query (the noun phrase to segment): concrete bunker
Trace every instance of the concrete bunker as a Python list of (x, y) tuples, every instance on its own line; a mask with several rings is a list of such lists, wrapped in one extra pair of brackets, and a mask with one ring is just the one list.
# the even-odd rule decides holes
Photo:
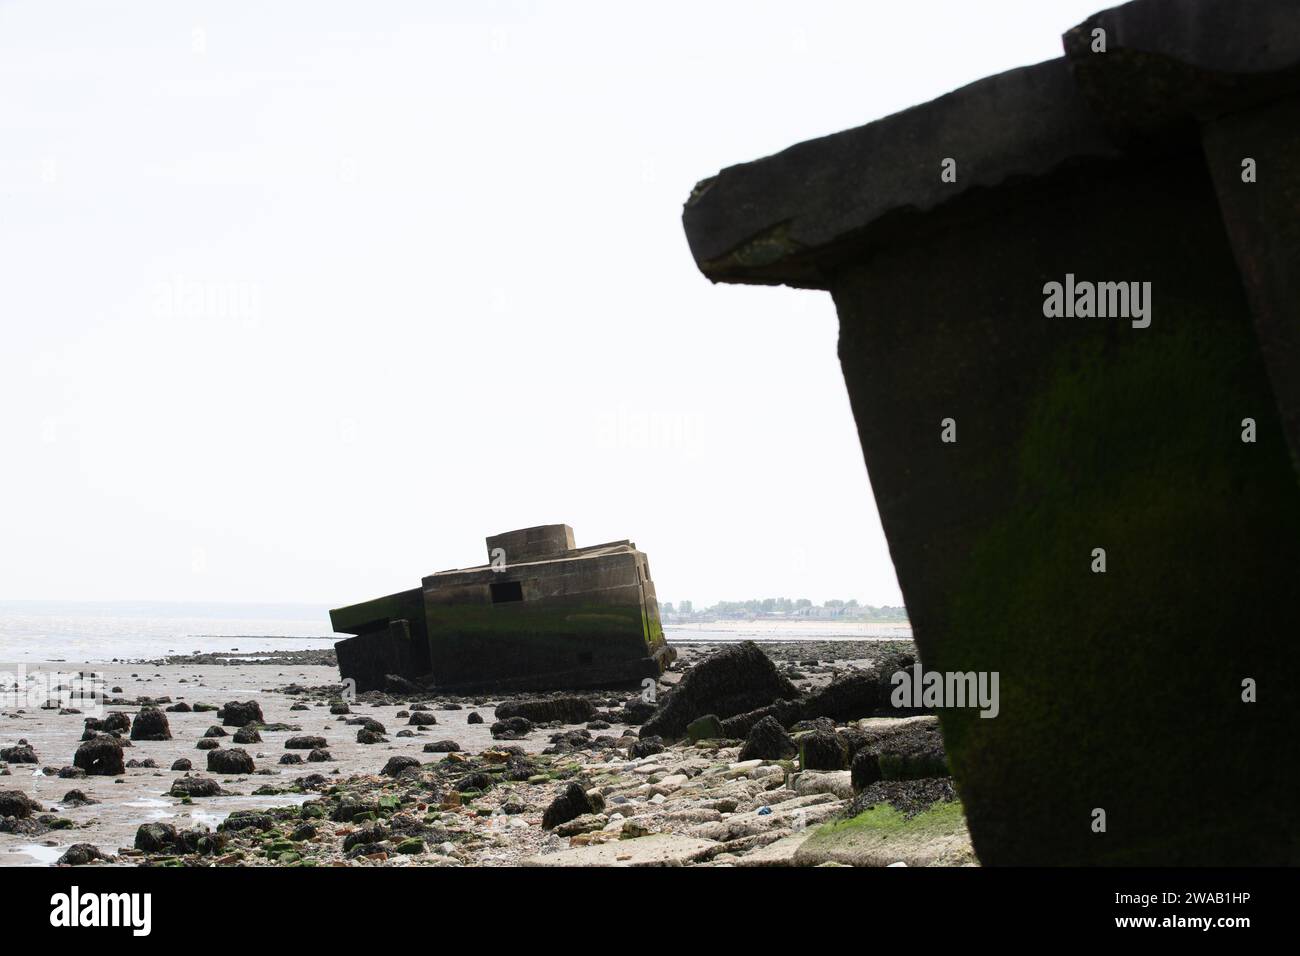
[(576, 548), (571, 527), (559, 523), (512, 531), (486, 538), (488, 564), (443, 571), (424, 577), (420, 587), (330, 611), (334, 631), (355, 635), (336, 644), (341, 677), (354, 680), (359, 693), (404, 683), (451, 693), (533, 691), (633, 685), (660, 675), (676, 654), (664, 637), (647, 557), (627, 540)]

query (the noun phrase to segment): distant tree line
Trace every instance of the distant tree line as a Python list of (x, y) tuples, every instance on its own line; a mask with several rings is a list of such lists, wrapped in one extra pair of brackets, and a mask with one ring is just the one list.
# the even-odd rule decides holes
[(908, 622), (906, 607), (862, 605), (855, 599), (846, 600), (831, 599), (817, 606), (808, 598), (793, 599), (781, 597), (735, 601), (722, 601), (710, 607), (696, 610), (690, 600), (678, 602), (676, 606), (671, 602), (660, 602), (660, 611), (662, 619), (678, 621), (691, 620), (748, 619), (759, 617), (775, 617), (854, 620), (886, 622)]

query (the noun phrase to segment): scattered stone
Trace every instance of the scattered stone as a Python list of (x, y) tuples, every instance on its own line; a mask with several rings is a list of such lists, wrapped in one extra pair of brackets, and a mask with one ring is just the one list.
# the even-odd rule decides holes
[(629, 758), (638, 759), (660, 753), (666, 749), (663, 738), (656, 736), (639, 738), (629, 749)]
[(108, 858), (98, 847), (88, 843), (77, 843), (72, 846), (57, 860), (56, 865), (67, 866), (84, 866), (96, 861), (107, 860)]
[(184, 772), (192, 770), (192, 762), (187, 758), (178, 758), (172, 765), (170, 769), (173, 771)]
[(738, 760), (744, 761), (752, 759), (777, 760), (791, 757), (798, 753), (798, 748), (777, 719), (771, 715), (761, 718), (750, 730), (745, 743), (739, 751)]
[(249, 774), (255, 771), (253, 759), (245, 750), (238, 748), (212, 750), (208, 752), (207, 763), (208, 772), (231, 775), (236, 774)]
[(552, 801), (544, 812), (542, 826), (546, 830), (552, 830), (560, 824), (573, 820), (585, 814), (597, 812), (597, 808), (593, 806), (585, 790), (577, 782), (569, 782)]
[(220, 712), (222, 722), (225, 726), (240, 727), (250, 724), (265, 724), (264, 718), (259, 704), (254, 700), (242, 702), (228, 702)]
[(0, 749), (0, 761), (11, 764), (36, 764), (40, 762), (35, 751), (25, 739), (19, 741), (16, 746)]
[(685, 734), (687, 726), (696, 718), (710, 714), (720, 717), (728, 717), (767, 705), (778, 699), (796, 699), (801, 695), (794, 684), (779, 674), (771, 659), (753, 642), (747, 641), (718, 651), (689, 670), (675, 689), (668, 693), (657, 710), (641, 727), (641, 737), (658, 735), (668, 739), (679, 739)]
[(450, 740), (443, 740), (425, 744), (422, 752), (429, 753), (452, 753), (461, 751), (461, 747), (457, 742)]
[(0, 791), (0, 817), (11, 817), (19, 819), (27, 819), (32, 813), (42, 809), (40, 804), (32, 800), (22, 791)]
[(798, 743), (800, 754), (800, 769), (805, 770), (840, 770), (845, 768), (848, 757), (848, 749), (844, 740), (832, 730), (817, 729), (799, 738)]
[(134, 848), (147, 853), (155, 853), (173, 849), (176, 845), (178, 840), (178, 834), (175, 826), (165, 823), (155, 822), (141, 825), (137, 831), (134, 843)]
[(81, 769), (90, 775), (105, 776), (116, 776), (125, 772), (123, 752), (121, 742), (112, 736), (100, 736), (81, 743), (74, 756), (74, 766)]
[(172, 739), (168, 720), (165, 713), (156, 707), (146, 706), (139, 711), (131, 725), (130, 732), (130, 739), (138, 741), (166, 741)]
[(418, 768), (420, 765), (420, 761), (412, 757), (406, 756), (395, 756), (390, 758), (382, 769), (381, 774), (385, 776), (394, 777), (398, 777), (405, 771), (411, 768)]
[(503, 703), (495, 709), (495, 716), (500, 720), (516, 717), (521, 717), (534, 724), (556, 721), (567, 724), (585, 723), (596, 718), (596, 710), (588, 699), (578, 696), (557, 696), (552, 697), (528, 699)]
[(288, 738), (285, 742), (285, 749), (294, 750), (302, 749), (309, 750), (316, 750), (324, 748), (328, 745), (325, 737), (319, 736), (296, 736)]
[(494, 722), (490, 729), (491, 736), (495, 739), (524, 739), (533, 728), (532, 722), (522, 716), (515, 716)]
[(171, 788), (169, 792), (171, 796), (178, 797), (205, 798), (228, 795), (218, 782), (211, 778), (187, 776), (173, 780)]
[(238, 729), (232, 737), (232, 743), (243, 745), (260, 744), (263, 740), (258, 730), (251, 725), (247, 725)]
[(949, 776), (942, 736), (936, 717), (927, 716), (897, 722), (877, 730), (866, 730), (867, 742), (860, 747), (852, 762), (852, 783), (854, 791), (861, 791), (880, 780), (905, 780)]
[(693, 742), (708, 739), (720, 739), (723, 735), (721, 721), (716, 715), (708, 714), (692, 721), (686, 728), (686, 734), (689, 740)]

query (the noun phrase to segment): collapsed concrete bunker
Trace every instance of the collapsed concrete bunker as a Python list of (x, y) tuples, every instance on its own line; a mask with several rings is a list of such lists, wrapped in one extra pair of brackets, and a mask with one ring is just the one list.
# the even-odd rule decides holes
[(475, 567), (442, 571), (423, 578), (420, 587), (330, 611), (334, 631), (354, 635), (335, 644), (342, 678), (355, 680), (358, 693), (407, 684), (452, 693), (532, 691), (627, 686), (659, 676), (676, 655), (664, 637), (647, 557), (627, 540), (576, 548), (571, 527), (560, 523), (517, 530), (486, 538), (489, 563)]
[[(1139, 0), (1096, 14), (1063, 35), (1063, 57), (988, 77), (921, 106), (724, 170), (694, 187), (683, 216), (695, 264), (713, 282), (787, 285), (830, 292), (840, 319), (838, 352), (871, 484), (923, 665), (929, 671), (1000, 673), (1002, 707), (996, 720), (955, 708), (939, 711), (946, 746), (977, 854), (984, 864), (1297, 864), (1300, 838), (1291, 808), (1300, 772), (1289, 758), (1300, 730), (1300, 600), (1300, 7), (1291, 0)], [(1141, 315), (1125, 321), (1045, 308), (1045, 296), (1068, 278), (1150, 284)]]

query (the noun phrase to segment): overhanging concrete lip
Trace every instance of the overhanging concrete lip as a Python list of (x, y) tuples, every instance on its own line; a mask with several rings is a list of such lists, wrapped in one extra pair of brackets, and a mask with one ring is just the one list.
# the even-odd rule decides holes
[(1106, 30), (1107, 54), (1127, 50), (1162, 55), (1202, 71), (1250, 76), (1300, 69), (1300, 19), (1296, 15), (1296, 0), (1134, 0), (1128, 3), (1100, 11), (1065, 33), (1063, 41), (1071, 60), (1090, 53), (1092, 29), (1102, 28)]
[[(774, 155), (727, 169), (697, 185), (683, 211), (683, 221), (691, 251), (701, 271), (712, 280), (825, 288), (829, 254), (837, 244), (863, 240), (872, 227), (893, 212), (931, 210), (973, 189), (995, 187), (1017, 177), (1044, 175), (1070, 162), (1116, 159), (1121, 153), (1088, 108), (1072, 78), (1064, 57), (990, 76), (928, 102), (856, 128), (798, 144)], [(957, 161), (957, 182), (943, 182), (941, 163), (948, 157)]]
[[(1097, 13), (1063, 35), (1063, 45), (1078, 87), (1095, 114), (1117, 138), (1131, 144), (1158, 139), (1169, 131), (1300, 93), (1300, 20), (1294, 0), (1138, 0)], [(1104, 37), (1104, 52), (1098, 45)]]

